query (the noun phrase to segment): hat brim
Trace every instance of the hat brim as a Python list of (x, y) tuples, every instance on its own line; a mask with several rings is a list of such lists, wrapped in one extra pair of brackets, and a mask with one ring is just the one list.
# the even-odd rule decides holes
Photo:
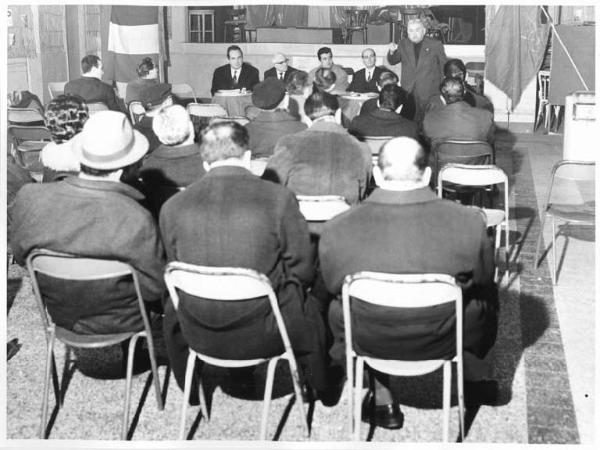
[(73, 144), (73, 149), (81, 164), (94, 169), (103, 170), (116, 170), (130, 165), (138, 161), (145, 156), (149, 148), (149, 143), (146, 137), (140, 132), (134, 129), (133, 132), (133, 137), (134, 141), (130, 150), (124, 155), (112, 161), (101, 162), (89, 160), (85, 154), (83, 146), (83, 133), (79, 133), (72, 138)]

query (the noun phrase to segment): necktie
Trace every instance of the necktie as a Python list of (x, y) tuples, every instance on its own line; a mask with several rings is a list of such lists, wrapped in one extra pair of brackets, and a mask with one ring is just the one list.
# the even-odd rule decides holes
[(367, 74), (367, 80), (365, 81), (369, 82), (371, 79), (371, 73), (369, 70)]
[(283, 80), (284, 74), (280, 72), (279, 73), (279, 79), (282, 80)]
[(237, 86), (238, 80), (238, 71), (236, 71), (238, 70), (234, 71), (234, 75), (233, 80), (234, 84), (236, 84)]

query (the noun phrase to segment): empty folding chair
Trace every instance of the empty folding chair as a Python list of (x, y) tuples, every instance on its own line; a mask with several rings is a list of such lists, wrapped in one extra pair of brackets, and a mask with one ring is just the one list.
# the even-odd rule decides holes
[(214, 103), (209, 103), (205, 104), (201, 103), (189, 103), (186, 108), (188, 112), (191, 116), (204, 117), (227, 117), (227, 112), (221, 105)]
[(40, 151), (53, 139), (50, 131), (44, 126), (29, 126), (9, 125), (7, 134), (10, 147), (10, 151), (19, 165), (28, 170), (33, 177), (37, 180), (41, 180), (43, 169), (40, 159)]
[(189, 84), (185, 83), (173, 83), (171, 86), (171, 93), (181, 99), (192, 99), (193, 102), (197, 103), (197, 98), (194, 89)]
[(39, 110), (32, 108), (18, 108), (8, 107), (7, 112), (7, 120), (9, 125), (35, 126), (39, 126), (44, 124), (45, 119), (43, 115)]

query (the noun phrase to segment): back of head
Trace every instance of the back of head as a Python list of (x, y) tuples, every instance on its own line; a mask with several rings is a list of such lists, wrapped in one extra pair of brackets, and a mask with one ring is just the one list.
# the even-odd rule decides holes
[(236, 158), (241, 159), (246, 151), (248, 150), (249, 136), (245, 127), (233, 121), (225, 121), (211, 124), (202, 131), (201, 156), (206, 163), (211, 164), (217, 161), (223, 161), (232, 158)]
[(303, 94), (304, 90), (308, 85), (308, 72), (298, 70), (298, 71), (293, 72), (286, 84), (286, 88), (289, 93), (295, 95), (299, 95)]
[(464, 98), (464, 85), (463, 81), (457, 78), (444, 78), (440, 86), (440, 91), (446, 103), (446, 104), (450, 104), (462, 101)]
[(386, 70), (380, 74), (380, 75), (377, 81), (377, 85), (378, 84), (380, 88), (382, 88), (386, 85), (391, 84), (397, 84), (399, 80), (397, 75), (393, 72)]
[(281, 104), (285, 97), (286, 91), (285, 86), (281, 80), (273, 77), (270, 77), (254, 86), (252, 96), (252, 101), (255, 107), (265, 110), (274, 110)]
[(383, 146), (379, 154), (378, 165), (384, 180), (388, 181), (411, 182), (418, 182), (422, 180), (424, 172), (428, 163), (429, 154), (427, 149), (414, 139), (407, 137), (399, 137), (390, 140)]
[(184, 107), (180, 105), (172, 105), (160, 110), (154, 117), (152, 123), (152, 129), (160, 141), (163, 145), (173, 146), (181, 144), (187, 141), (190, 137), (194, 135), (194, 129), (193, 124), (188, 113)]
[(336, 97), (326, 92), (318, 90), (315, 90), (306, 100), (304, 104), (304, 109), (306, 116), (312, 120), (329, 115), (334, 115), (339, 108), (339, 103)]
[(151, 57), (145, 57), (142, 61), (138, 66), (136, 70), (139, 77), (145, 77), (156, 67)]
[(86, 102), (79, 96), (67, 94), (68, 95), (60, 95), (50, 101), (46, 106), (44, 113), (46, 126), (50, 130), (54, 142), (59, 143), (65, 142), (81, 131), (89, 116), (88, 108)]
[(443, 69), (444, 77), (449, 78), (459, 78), (463, 80), (465, 79), (466, 69), (465, 65), (461, 59), (449, 59), (445, 64)]
[(331, 69), (325, 68), (319, 68), (315, 73), (314, 80), (314, 84), (316, 88), (320, 90), (327, 91), (335, 85), (336, 81), (336, 75)]
[(407, 97), (406, 91), (400, 87), (395, 84), (389, 84), (384, 86), (381, 90), (379, 97), (379, 102), (380, 108), (388, 109), (394, 111), (400, 106), (405, 104)]
[(87, 55), (83, 57), (81, 61), (81, 65), (82, 73), (87, 73), (95, 67), (98, 67), (100, 59), (98, 56), (94, 55)]

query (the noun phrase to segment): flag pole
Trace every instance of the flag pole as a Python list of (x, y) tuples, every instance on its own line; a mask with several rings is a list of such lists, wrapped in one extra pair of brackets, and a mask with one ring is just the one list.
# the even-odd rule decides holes
[(577, 75), (585, 88), (585, 89), (589, 91), (589, 88), (573, 60), (569, 52), (556, 29), (552, 19), (546, 10), (542, 7), (541, 9), (546, 16), (556, 37), (566, 54), (571, 64), (575, 70)]

